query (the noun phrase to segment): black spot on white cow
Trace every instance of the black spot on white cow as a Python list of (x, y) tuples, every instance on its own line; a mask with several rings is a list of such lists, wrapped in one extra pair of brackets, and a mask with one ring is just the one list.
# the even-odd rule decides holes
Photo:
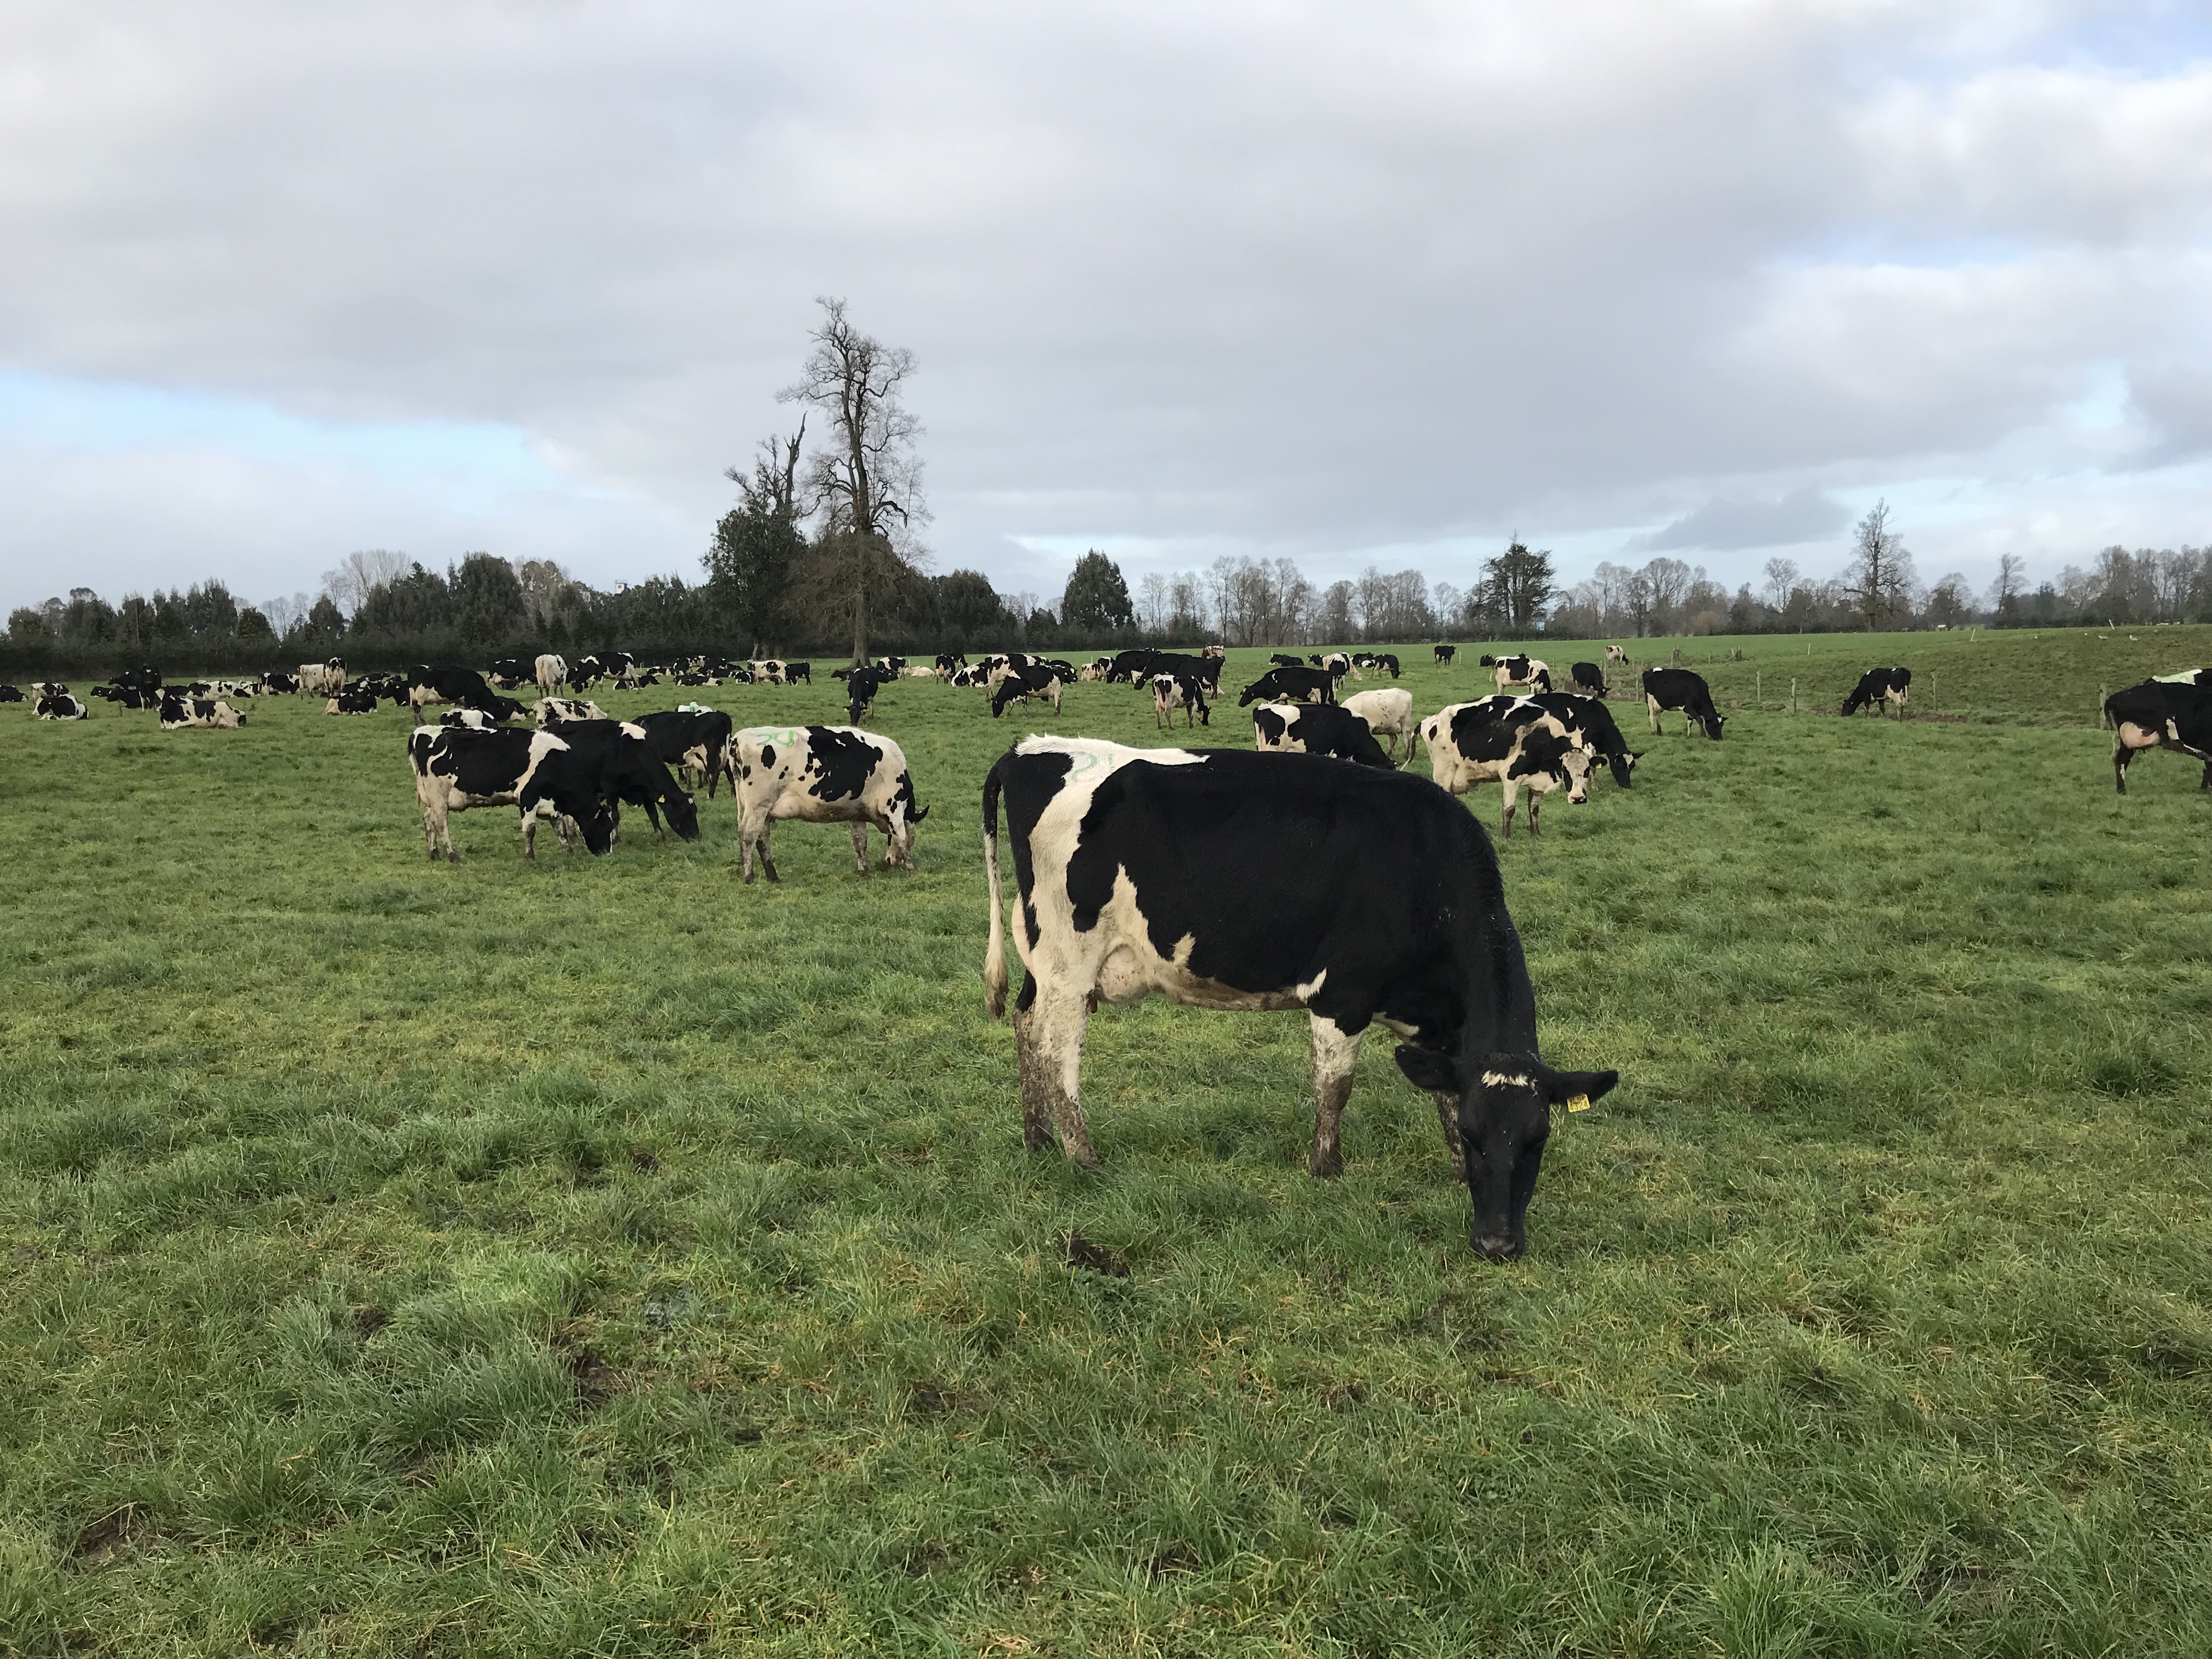
[[(1421, 723), (1421, 736), (1428, 748), (1434, 781), (1456, 796), (1478, 784), (1494, 781), (1501, 785), (1504, 805), (1503, 834), (1510, 839), (1519, 792), (1528, 791), (1529, 834), (1538, 835), (1541, 799), (1556, 789), (1565, 789), (1571, 804), (1585, 803), (1594, 756), (1586, 744), (1557, 719), (1534, 705), (1533, 700), (1495, 697), (1449, 707)], [(1518, 719), (1496, 705), (1516, 702), (1530, 705)]]
[(1871, 708), (1879, 714), (1886, 705), (1894, 710), (1899, 719), (1903, 720), (1911, 676), (1910, 669), (1902, 667), (1875, 667), (1865, 672), (1840, 708), (1840, 714), (1847, 717), (1864, 708)]
[(1702, 729), (1709, 738), (1720, 741), (1724, 720), (1715, 708), (1706, 681), (1691, 671), (1670, 668), (1644, 669), (1641, 679), (1653, 732), (1659, 732), (1662, 712), (1680, 709), (1686, 719), (1686, 733), (1693, 727)]
[(1372, 768), (1393, 769), (1395, 763), (1382, 750), (1368, 723), (1347, 708), (1335, 705), (1304, 705), (1278, 702), (1261, 705), (1253, 710), (1255, 747), (1258, 750), (1327, 756)]
[(988, 1011), (1003, 1014), (1008, 987), (998, 844), (999, 804), (1006, 802), (1018, 890), (1013, 943), (1028, 973), (1013, 1010), (1025, 1141), (1039, 1149), (1056, 1125), (1064, 1151), (1086, 1166), (1098, 1162), (1079, 1096), (1086, 1013), (1099, 1002), (1127, 1003), (1156, 993), (1188, 1006), (1224, 1010), (1304, 1009), (1310, 1014), (1316, 1127), (1310, 1170), (1321, 1177), (1340, 1172), (1340, 1124), (1364, 1035), (1377, 1024), (1406, 1039), (1396, 1057), (1405, 1076), (1433, 1096), (1455, 1168), (1471, 1194), (1473, 1244), (1492, 1259), (1519, 1256), (1554, 1105), (1583, 1105), (1613, 1087), (1618, 1073), (1555, 1072), (1540, 1055), (1534, 999), (1492, 848), (1478, 823), (1424, 779), (1306, 756), (1131, 749), (1097, 740), (1030, 737), (994, 764), (983, 790), (989, 937), (983, 969)]
[(2110, 695), (2104, 707), (2106, 723), (2116, 731), (2118, 740), (2113, 763), (2118, 793), (2125, 794), (2127, 770), (2137, 751), (2160, 747), (2205, 762), (2200, 788), (2212, 789), (2212, 690), (2194, 685), (2154, 679)]
[(866, 873), (867, 828), (872, 824), (888, 837), (884, 863), (915, 872), (914, 832), (928, 811), (919, 805), (902, 750), (889, 738), (848, 726), (745, 727), (732, 739), (744, 882), (752, 882), (755, 853), (771, 883), (779, 880), (769, 850), (771, 824), (784, 819), (850, 824), (857, 871)]
[(590, 699), (546, 697), (535, 702), (531, 710), (535, 723), (540, 729), (547, 729), (562, 723), (588, 720), (603, 720), (611, 717)]

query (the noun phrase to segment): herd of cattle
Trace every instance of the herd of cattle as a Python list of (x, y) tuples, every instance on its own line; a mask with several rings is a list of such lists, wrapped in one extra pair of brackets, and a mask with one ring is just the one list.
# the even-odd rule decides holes
[[(1527, 654), (1480, 658), (1495, 689), (1414, 721), (1412, 693), (1392, 684), (1345, 694), (1346, 681), (1401, 673), (1393, 655), (1277, 653), (1237, 701), (1252, 710), (1255, 749), (1137, 749), (1094, 738), (1030, 735), (992, 767), (981, 793), (989, 922), (983, 975), (989, 1012), (1007, 1010), (1006, 933), (1027, 974), (1012, 1008), (1024, 1139), (1091, 1165), (1098, 1162), (1079, 1101), (1080, 1057), (1089, 1012), (1152, 994), (1210, 1009), (1302, 1008), (1310, 1015), (1316, 1176), (1340, 1171), (1340, 1124), (1364, 1035), (1377, 1024), (1397, 1036), (1400, 1071), (1435, 1100), (1455, 1175), (1470, 1191), (1472, 1245), (1489, 1259), (1517, 1257), (1555, 1106), (1577, 1111), (1615, 1086), (1617, 1072), (1556, 1070), (1540, 1056), (1534, 994), (1490, 838), (1449, 797), (1498, 781), (1508, 837), (1522, 793), (1533, 836), (1543, 798), (1557, 789), (1580, 803), (1599, 770), (1629, 787), (1637, 763), (1607, 702), (1604, 664), (1575, 662), (1563, 682)], [(744, 879), (777, 878), (769, 836), (778, 820), (848, 823), (862, 873), (871, 825), (887, 838), (886, 863), (914, 871), (914, 831), (926, 816), (899, 744), (859, 726), (883, 686), (908, 678), (988, 690), (994, 718), (1017, 702), (1060, 702), (1071, 682), (1124, 683), (1150, 691), (1157, 725), (1209, 726), (1225, 654), (1212, 647), (1198, 654), (1133, 650), (1082, 665), (1016, 652), (914, 665), (891, 656), (841, 671), (852, 724), (745, 727), (700, 703), (617, 720), (579, 693), (594, 687), (811, 682), (809, 664), (701, 659), (676, 669), (641, 667), (627, 654), (494, 663), (490, 672), (435, 666), (349, 681), (341, 659), (252, 679), (167, 684), (150, 668), (118, 675), (91, 695), (157, 714), (163, 728), (243, 725), (229, 700), (283, 692), (325, 696), (329, 714), (367, 713), (386, 700), (413, 711), (407, 747), (429, 857), (458, 860), (447, 826), (453, 811), (493, 805), (518, 808), (526, 858), (541, 818), (597, 854), (614, 845), (623, 805), (644, 811), (656, 835), (700, 836), (696, 791), (729, 784), (738, 810)], [(2134, 755), (2160, 746), (2198, 758), (2212, 790), (2212, 672), (2191, 670), (2123, 690), (2105, 702), (2120, 793)], [(1639, 678), (1652, 732), (1668, 711), (1717, 742), (1725, 724), (1702, 677), (1682, 668), (1649, 668)], [(1839, 712), (1905, 711), (1911, 672), (1876, 667), (1863, 676)], [(90, 712), (63, 684), (32, 687), (40, 718), (82, 720)], [(1009, 930), (999, 867), (999, 809), (1006, 805), (1019, 900)], [(1417, 738), (1428, 750), (1433, 784), (1403, 772)], [(503, 694), (529, 684), (538, 693), (529, 706)]]

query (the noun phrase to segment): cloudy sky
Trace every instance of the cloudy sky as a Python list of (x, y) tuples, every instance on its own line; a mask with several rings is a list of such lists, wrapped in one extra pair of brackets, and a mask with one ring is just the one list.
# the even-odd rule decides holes
[(1710, 3), (987, 4), (370, 3), (0, 2), (0, 605), (87, 584), (111, 595), (218, 574), (249, 599), (308, 588), (350, 548), (398, 548), (436, 566), (468, 550), (556, 558), (597, 585), (696, 567), (733, 464), (793, 417), (775, 395), (795, 376), (820, 295), (843, 295), (861, 327), (915, 352), (935, 563), (1049, 595), (1084, 546), (1107, 547), (1133, 578), (1231, 554), (1291, 555), (1323, 580), (1376, 562), (1460, 583), (1512, 532), (1557, 551), (1565, 574), (1667, 551), (1735, 582), (1778, 551), (1826, 574), (1856, 514), (1887, 495), (1923, 571), (1986, 576), (2008, 550), (2044, 575), (2105, 545), (2212, 541), (2212, 7), (2178, 4), (1710, 0)]

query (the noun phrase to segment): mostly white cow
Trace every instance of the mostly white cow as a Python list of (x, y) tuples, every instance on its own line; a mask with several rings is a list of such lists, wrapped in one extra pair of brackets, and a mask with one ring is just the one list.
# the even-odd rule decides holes
[(1396, 755), (1400, 740), (1403, 739), (1407, 755), (1411, 753), (1416, 727), (1412, 718), (1413, 697), (1409, 690), (1395, 688), (1383, 688), (1355, 694), (1345, 700), (1342, 707), (1363, 719), (1378, 739), (1388, 739), (1391, 754)]
[(1066, 1154), (1088, 1167), (1099, 1161), (1079, 1097), (1087, 1010), (1161, 993), (1177, 1003), (1219, 1010), (1304, 1009), (1310, 1014), (1315, 1123), (1310, 1172), (1323, 1178), (1341, 1173), (1340, 1125), (1364, 1034), (1378, 1024), (1401, 1036), (1400, 1070), (1435, 1100), (1455, 1172), (1470, 1193), (1473, 1247), (1492, 1260), (1519, 1256), (1554, 1105), (1577, 1109), (1615, 1086), (1616, 1072), (1555, 1072), (1540, 1056), (1534, 995), (1492, 847), (1473, 818), (1420, 778), (1297, 756), (1265, 757), (1238, 750), (1134, 750), (1097, 740), (1030, 737), (995, 763), (983, 789), (989, 936), (983, 968), (988, 1012), (1003, 1015), (1009, 989), (998, 842), (999, 804), (1006, 803), (1018, 895), (1013, 911), (1014, 947), (1027, 972), (1013, 1011), (1024, 1140), (1038, 1150), (1056, 1126)]
[(770, 883), (779, 879), (769, 852), (772, 823), (787, 819), (850, 824), (857, 871), (866, 874), (867, 828), (872, 824), (888, 837), (884, 863), (914, 872), (915, 830), (928, 813), (919, 805), (902, 750), (892, 739), (848, 726), (743, 728), (732, 736), (733, 787), (738, 805), (744, 881), (752, 883), (755, 852)]
[(533, 665), (535, 684), (542, 697), (555, 696), (566, 689), (568, 678), (568, 666), (564, 659), (556, 653), (543, 653), (536, 658)]

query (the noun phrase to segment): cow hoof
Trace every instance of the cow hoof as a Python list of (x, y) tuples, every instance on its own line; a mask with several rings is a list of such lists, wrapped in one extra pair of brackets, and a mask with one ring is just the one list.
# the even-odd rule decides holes
[(1325, 1158), (1316, 1154), (1310, 1161), (1309, 1173), (1313, 1179), (1335, 1179), (1341, 1176), (1343, 1169), (1341, 1156), (1340, 1152)]

